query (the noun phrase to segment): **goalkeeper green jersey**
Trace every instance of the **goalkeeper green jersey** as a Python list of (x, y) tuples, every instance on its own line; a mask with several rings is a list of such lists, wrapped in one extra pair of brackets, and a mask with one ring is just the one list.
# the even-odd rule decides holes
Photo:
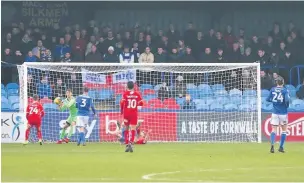
[(69, 113), (71, 117), (76, 117), (78, 112), (78, 109), (76, 107), (76, 99), (73, 97), (71, 97), (71, 99), (66, 98), (63, 102), (63, 106), (61, 107), (61, 111), (63, 111), (67, 109), (69, 110)]

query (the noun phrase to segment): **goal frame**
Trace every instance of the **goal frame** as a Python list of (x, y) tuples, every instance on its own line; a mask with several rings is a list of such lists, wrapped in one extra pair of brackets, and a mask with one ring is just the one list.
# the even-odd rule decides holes
[[(262, 142), (262, 134), (261, 105), (261, 79), (259, 73), (260, 75), (260, 63), (65, 63), (35, 62), (25, 62), (21, 65), (23, 72), (23, 78), (19, 75), (20, 85), (22, 81), (23, 82), (24, 88), (22, 92), (24, 92), (24, 96), (23, 94), (24, 99), (28, 98), (27, 90), (28, 88), (26, 82), (27, 84), (28, 68), (31, 67), (40, 66), (44, 65), (45, 66), (49, 65), (56, 66), (91, 66), (133, 66), (147, 66), (145, 67), (154, 66), (180, 66), (189, 67), (202, 66), (200, 67), (207, 66), (216, 66), (245, 67), (252, 66), (256, 67), (257, 75), (257, 82), (256, 80), (257, 86), (257, 110), (258, 118), (257, 116), (258, 122), (257, 121), (258, 131), (258, 137), (257, 142), (260, 143)], [(23, 107), (24, 119), (26, 119), (26, 114), (25, 110), (26, 110), (28, 104), (28, 100), (24, 100), (23, 99), (20, 94), (20, 100), (24, 104), (20, 103)], [(27, 125), (27, 121), (25, 120), (24, 124)], [(216, 72), (220, 71), (221, 70), (217, 70)]]

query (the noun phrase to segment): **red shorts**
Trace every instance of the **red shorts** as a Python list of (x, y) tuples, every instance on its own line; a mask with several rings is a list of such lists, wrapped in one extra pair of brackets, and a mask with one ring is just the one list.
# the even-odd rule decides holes
[(137, 140), (136, 144), (145, 144), (145, 142), (143, 138), (141, 138)]
[(38, 121), (28, 121), (28, 124), (31, 126), (35, 126), (36, 128), (40, 128), (41, 126), (41, 121), (36, 122)]
[(124, 123), (126, 126), (133, 125), (137, 125), (138, 118), (136, 117), (138, 116), (124, 116)]

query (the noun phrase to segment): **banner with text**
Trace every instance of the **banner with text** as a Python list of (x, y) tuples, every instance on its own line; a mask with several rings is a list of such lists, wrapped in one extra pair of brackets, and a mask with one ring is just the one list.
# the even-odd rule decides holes
[(223, 113), (217, 112), (180, 112), (177, 119), (177, 133), (178, 141), (206, 141), (211, 142), (228, 141), (251, 142), (257, 142), (258, 138), (258, 129), (257, 116), (254, 116), (250, 113), (247, 114), (235, 112), (221, 112)]
[(126, 82), (131, 81), (135, 82), (136, 80), (136, 70), (132, 69), (133, 70), (121, 71), (123, 72), (114, 73), (112, 76), (112, 82), (113, 84), (122, 83), (128, 83)]
[[(151, 130), (150, 136), (149, 140), (154, 141), (176, 141), (177, 137), (176, 134), (176, 127), (177, 113), (168, 112), (170, 113), (164, 112), (140, 112), (138, 119), (143, 121), (142, 126), (141, 124), (140, 129), (146, 131)], [(123, 120), (122, 115), (118, 112), (102, 112), (99, 114), (100, 124), (100, 139), (103, 141), (117, 141), (118, 137), (114, 134), (118, 131), (117, 122), (121, 123)]]
[(1, 115), (1, 142), (4, 143), (21, 143), (25, 141), (25, 129), (23, 117), (24, 116), (20, 113), (8, 112), (2, 112)]
[[(287, 141), (304, 142), (304, 113), (298, 113), (294, 112), (296, 113), (289, 113), (288, 116), (287, 135)], [(262, 140), (265, 141), (269, 141), (269, 139), (271, 131), (271, 123), (270, 125), (271, 117), (271, 113), (262, 113)], [(279, 141), (280, 137), (280, 135), (277, 135), (277, 139), (275, 140)], [(278, 132), (281, 133), (281, 132), (282, 131)]]
[(81, 68), (82, 72), (82, 80), (84, 84), (98, 84), (102, 85), (107, 84), (107, 76), (105, 74), (93, 73), (92, 72), (87, 70), (83, 68)]
[(22, 2), (21, 11), (21, 21), (23, 21), (27, 26), (32, 27), (53, 27), (54, 23), (65, 24), (68, 22), (69, 18), (69, 12), (68, 3), (66, 2), (54, 1), (55, 2), (49, 1), (51, 2), (35, 1), (24, 1)]

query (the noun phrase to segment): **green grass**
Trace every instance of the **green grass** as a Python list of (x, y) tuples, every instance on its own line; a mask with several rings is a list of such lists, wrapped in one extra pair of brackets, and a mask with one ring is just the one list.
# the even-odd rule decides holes
[(19, 144), (2, 144), (2, 181), (7, 182), (29, 181), (34, 182), (40, 181), (45, 182), (99, 182), (108, 181), (124, 182), (128, 181), (145, 182), (161, 181), (165, 182), (176, 181), (218, 181), (223, 182), (230, 181), (241, 181), (252, 182), (257, 181), (270, 182), (304, 182), (304, 144), (298, 143), (290, 143), (286, 144), (287, 153), (283, 154), (281, 153), (269, 154), (269, 144), (198, 144), (151, 144), (136, 146), (133, 153), (124, 153), (124, 146), (116, 144), (89, 144), (85, 147), (78, 147), (74, 144), (44, 144), (42, 147), (37, 144), (30, 144), (25, 147)]

